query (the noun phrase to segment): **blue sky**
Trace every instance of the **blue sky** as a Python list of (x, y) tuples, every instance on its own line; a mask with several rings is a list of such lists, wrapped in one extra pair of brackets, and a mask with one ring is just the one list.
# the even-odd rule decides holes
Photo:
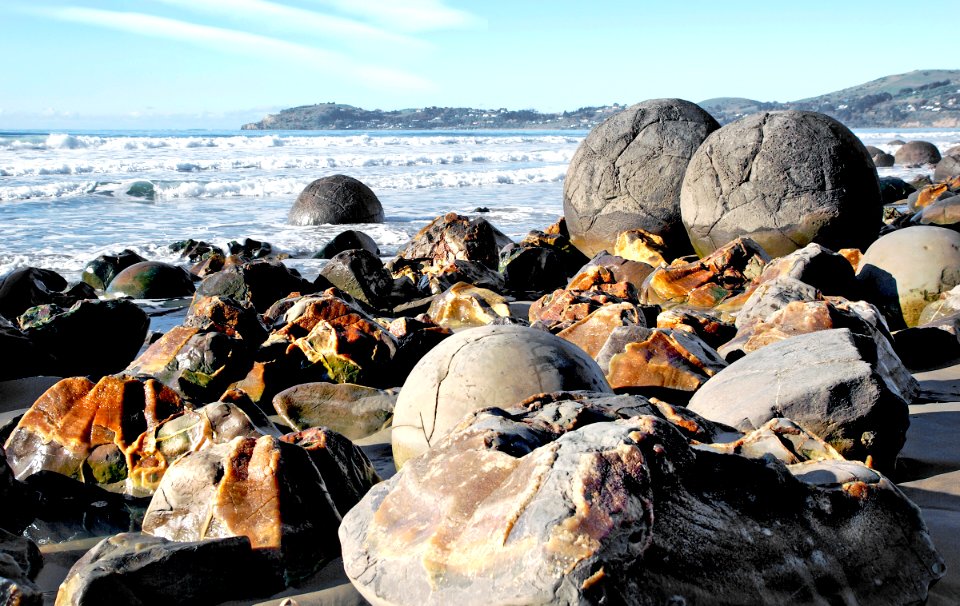
[(546, 1), (492, 0), (473, 2), (454, 0), (0, 0), (0, 55), (5, 59), (0, 79), (0, 128), (234, 128), (281, 108), (327, 101), (384, 109), (437, 105), (553, 111), (618, 102), (628, 104), (655, 97), (679, 97), (694, 101), (725, 95), (784, 101), (817, 95), (891, 74), (920, 69), (950, 69), (945, 33), (932, 30), (936, 15), (954, 15), (957, 0), (933, 0), (923, 3), (923, 15), (902, 2), (849, 0), (786, 2), (682, 0), (670, 3), (641, 0)]

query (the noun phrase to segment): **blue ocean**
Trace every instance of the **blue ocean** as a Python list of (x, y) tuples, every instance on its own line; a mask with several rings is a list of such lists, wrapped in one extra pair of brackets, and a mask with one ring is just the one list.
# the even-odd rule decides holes
[[(319, 272), (321, 261), (308, 258), (347, 226), (291, 226), (286, 223), (287, 213), (300, 191), (314, 179), (339, 173), (356, 177), (372, 188), (384, 205), (385, 224), (355, 226), (375, 238), (384, 257), (391, 257), (408, 238), (436, 216), (452, 211), (473, 216), (478, 208), (488, 208), (487, 219), (511, 237), (520, 238), (530, 230), (545, 227), (562, 215), (562, 188), (567, 166), (587, 131), (384, 131), (368, 132), (346, 131), (104, 131), (90, 132), (0, 132), (0, 276), (18, 267), (33, 266), (54, 270), (76, 281), (85, 264), (101, 254), (114, 254), (127, 247), (152, 260), (179, 262), (178, 254), (169, 250), (170, 243), (191, 238), (219, 245), (246, 238), (265, 241), (292, 257), (286, 262), (310, 278)], [(960, 143), (960, 130), (855, 130), (864, 143), (889, 151), (893, 139), (930, 141), (943, 150)], [(908, 178), (931, 170), (894, 167), (878, 173)]]

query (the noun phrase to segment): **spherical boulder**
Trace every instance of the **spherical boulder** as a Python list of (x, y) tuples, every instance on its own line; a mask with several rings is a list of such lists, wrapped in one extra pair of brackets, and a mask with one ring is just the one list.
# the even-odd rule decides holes
[(897, 149), (895, 155), (895, 164), (902, 166), (914, 166), (932, 164), (937, 164), (941, 159), (941, 155), (937, 147), (931, 143), (926, 141), (909, 141)]
[(695, 153), (686, 171), (679, 198), (682, 218), (693, 247), (700, 256), (704, 256), (738, 237), (750, 237), (774, 257), (783, 256), (814, 241), (834, 251), (843, 248), (866, 248), (877, 236), (881, 223), (880, 193), (876, 168), (860, 140), (841, 123), (823, 114), (801, 111), (779, 111), (754, 114), (727, 125), (711, 134)]
[(513, 325), (488, 325), (459, 332), (441, 342), (418, 362), (402, 387), (394, 412), (392, 442), (394, 459), (398, 469), (409, 459), (421, 454), (449, 433), (466, 414), (482, 408), (494, 406), (511, 406), (532, 395), (562, 390), (586, 390), (609, 393), (611, 389), (596, 362), (577, 346), (544, 331)]
[(563, 202), (566, 221), (573, 244), (590, 257), (602, 250), (612, 250), (621, 231), (640, 228), (663, 237), (674, 256), (681, 256), (691, 250), (680, 219), (679, 203), (680, 185), (689, 160), (708, 134), (720, 128), (715, 119), (697, 105), (680, 99), (653, 99), (634, 105), (614, 115), (592, 130), (580, 145), (570, 163), (564, 184)]
[(882, 152), (870, 156), (875, 166), (879, 168), (888, 168), (894, 166), (895, 162), (895, 158), (893, 155)]
[(384, 213), (380, 201), (371, 189), (357, 179), (345, 175), (337, 174), (312, 181), (300, 194), (288, 214), (288, 223), (294, 225), (346, 224), (360, 223), (383, 223)]
[(154, 261), (144, 261), (129, 266), (116, 275), (107, 286), (106, 293), (111, 296), (127, 296), (137, 299), (154, 299), (184, 297), (194, 294), (195, 289), (191, 275), (181, 267), (166, 263)]
[(913, 226), (884, 235), (866, 250), (859, 265), (857, 276), (865, 298), (879, 307), (885, 314), (893, 329), (916, 326), (920, 315), (925, 306), (960, 283), (960, 233), (945, 228), (932, 226)]

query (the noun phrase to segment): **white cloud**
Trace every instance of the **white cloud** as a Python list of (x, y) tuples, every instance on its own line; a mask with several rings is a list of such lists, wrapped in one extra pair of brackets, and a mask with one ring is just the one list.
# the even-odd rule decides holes
[(486, 20), (469, 12), (445, 6), (443, 0), (313, 0), (313, 2), (333, 7), (338, 11), (370, 20), (400, 31), (413, 32), (420, 32), (436, 30), (482, 27), (486, 25)]
[(162, 4), (185, 8), (189, 10), (251, 20), (262, 25), (268, 25), (274, 31), (279, 29), (312, 33), (319, 37), (330, 37), (361, 45), (368, 45), (372, 42), (380, 42), (411, 47), (426, 47), (427, 43), (409, 36), (395, 33), (353, 20), (280, 4), (264, 0), (152, 0)]
[(217, 27), (203, 25), (142, 13), (109, 11), (89, 8), (62, 7), (47, 9), (38, 9), (34, 12), (59, 20), (98, 26), (151, 37), (167, 39), (208, 47), (223, 52), (250, 55), (257, 57), (270, 56), (287, 61), (298, 61), (325, 72), (338, 75), (371, 87), (401, 90), (429, 90), (433, 88), (432, 83), (414, 74), (360, 62), (344, 54), (256, 34)]

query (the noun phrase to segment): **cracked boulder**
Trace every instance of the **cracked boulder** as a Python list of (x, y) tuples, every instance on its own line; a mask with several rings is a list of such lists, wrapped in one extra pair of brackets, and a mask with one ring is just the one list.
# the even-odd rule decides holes
[(709, 434), (692, 443), (684, 428), (696, 415), (674, 420), (642, 398), (581, 394), (578, 399), (544, 397), (506, 409), (476, 411), (426, 454), (411, 461), (392, 478), (374, 487), (345, 517), (340, 529), (346, 575), (369, 602), (380, 605), (633, 604), (794, 604), (867, 603), (887, 606), (925, 602), (930, 585), (944, 575), (944, 562), (935, 549), (918, 510), (887, 478), (859, 463), (840, 460), (830, 448), (795, 425), (779, 421), (727, 448), (712, 449)]
[(632, 106), (612, 116), (593, 129), (579, 146), (570, 163), (564, 182), (563, 202), (565, 218), (571, 241), (589, 257), (603, 250), (613, 251), (619, 232), (639, 228), (662, 237), (673, 258), (690, 252), (690, 244), (684, 231), (680, 214), (680, 187), (688, 164), (695, 151), (709, 134), (720, 127), (715, 119), (697, 105), (681, 99), (652, 99)]
[(376, 254), (363, 249), (350, 249), (334, 255), (319, 273), (333, 285), (356, 299), (377, 309), (386, 309), (390, 307), (389, 300), (393, 285), (393, 277)]
[(891, 324), (891, 328), (913, 327), (918, 324), (920, 315), (927, 305), (939, 299), (940, 294), (950, 290), (960, 283), (960, 234), (946, 228), (931, 226), (913, 226), (884, 235), (866, 250), (861, 260), (857, 275), (865, 298), (879, 307)]
[(701, 257), (741, 236), (751, 237), (773, 257), (780, 257), (815, 241), (832, 250), (848, 247), (864, 249), (877, 237), (881, 224), (880, 190), (876, 170), (868, 153), (858, 138), (839, 122), (823, 114), (791, 110), (753, 114), (725, 126), (710, 135), (691, 158), (680, 193), (680, 207), (685, 227), (695, 250)]
[(475, 286), (466, 282), (458, 282), (434, 298), (426, 314), (438, 325), (451, 330), (486, 325), (500, 318), (509, 318), (511, 314), (507, 301), (500, 295), (488, 289)]
[(845, 457), (862, 461), (871, 458), (878, 469), (891, 470), (904, 441), (909, 423), (907, 394), (901, 388), (902, 363), (894, 356), (896, 368), (872, 338), (854, 333), (845, 328), (820, 331), (796, 336), (768, 345), (735, 362), (708, 380), (692, 397), (688, 406), (690, 410), (711, 420), (747, 431), (758, 428), (772, 418), (787, 417), (822, 438)]
[(305, 294), (314, 292), (318, 289), (313, 283), (302, 278), (299, 273), (278, 261), (256, 260), (228, 267), (205, 278), (197, 288), (195, 299), (210, 296), (228, 297), (242, 303), (249, 303), (261, 314), (276, 302), (294, 293)]
[(385, 220), (381, 203), (374, 192), (362, 182), (352, 177), (340, 174), (336, 174), (318, 179), (312, 182), (300, 193), (289, 212), (287, 222), (292, 225), (348, 224), (368, 223), (381, 223)]
[[(281, 565), (288, 579), (301, 579), (340, 553), (336, 534), (341, 518), (328, 492), (324, 479), (306, 448), (269, 436), (238, 438), (227, 443), (216, 445), (181, 458), (168, 469), (150, 503), (143, 520), (143, 532), (181, 543), (245, 536), (253, 549), (267, 554)], [(343, 478), (330, 478), (330, 482), (342, 482)]]
[(610, 388), (597, 364), (580, 348), (547, 332), (519, 326), (486, 326), (461, 331), (446, 339), (424, 356), (414, 368), (401, 390), (394, 412), (392, 442), (395, 463), (399, 469), (408, 460), (424, 452), (443, 437), (468, 413), (487, 406), (508, 405), (538, 393), (579, 389), (608, 392)]
[(398, 258), (413, 260), (427, 260), (433, 263), (444, 264), (458, 260), (475, 261), (495, 271), (498, 269), (499, 250), (510, 241), (482, 217), (472, 219), (451, 212), (434, 220), (415, 234), (397, 253)]
[(182, 410), (182, 404), (177, 394), (152, 378), (142, 381), (125, 377), (105, 376), (96, 384), (83, 377), (63, 379), (46, 391), (25, 413), (4, 445), (8, 463), (16, 478), (21, 481), (39, 471), (52, 471), (72, 478), (85, 479), (86, 462), (101, 446), (124, 453), (134, 444), (142, 433), (159, 425), (161, 421)]

